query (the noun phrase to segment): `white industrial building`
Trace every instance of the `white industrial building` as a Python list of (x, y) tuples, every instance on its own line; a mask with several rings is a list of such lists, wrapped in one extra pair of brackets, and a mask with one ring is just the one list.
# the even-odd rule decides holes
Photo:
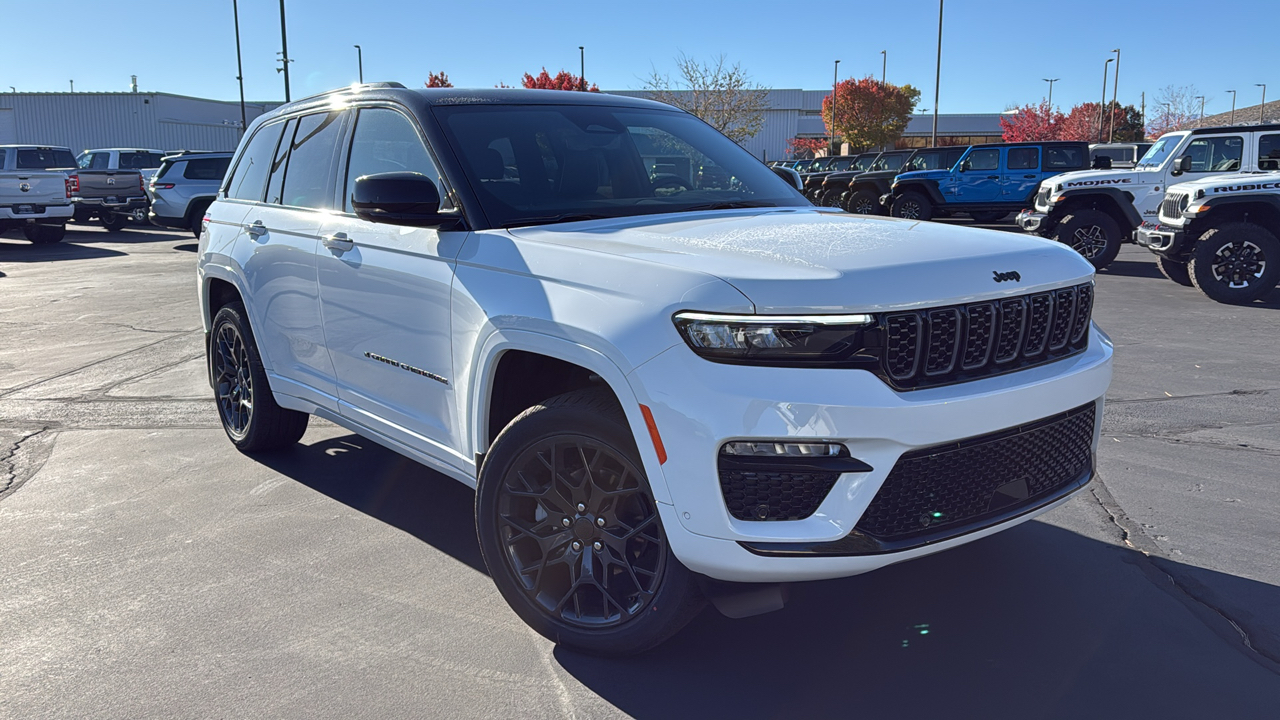
[[(130, 147), (169, 150), (234, 150), (241, 136), (241, 115), (239, 101), (221, 101), (156, 92), (70, 93), (0, 93), (0, 144), (34, 144), (69, 147), (75, 153), (91, 148)], [(280, 103), (246, 103), (245, 114), (249, 122)]]

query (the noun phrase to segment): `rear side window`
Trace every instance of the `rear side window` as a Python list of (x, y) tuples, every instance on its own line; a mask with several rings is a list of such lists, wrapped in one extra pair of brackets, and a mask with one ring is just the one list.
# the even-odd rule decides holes
[[(1271, 171), (1280, 170), (1280, 134), (1269, 134), (1260, 136), (1258, 143), (1258, 169)], [(4, 162), (0, 160), (0, 167)]]
[(1219, 136), (1194, 139), (1188, 146), (1185, 154), (1190, 155), (1192, 159), (1190, 172), (1219, 172), (1240, 170), (1243, 153), (1243, 139), (1239, 136)]
[(176, 165), (182, 163), (176, 163), (169, 161), (165, 161), (155, 175), (156, 180), (161, 179)]
[(999, 149), (983, 149), (973, 151), (966, 160), (967, 169), (973, 171), (993, 171), (999, 169), (1000, 161), (1000, 153)]
[(194, 159), (186, 161), (182, 174), (184, 178), (195, 180), (220, 180), (224, 177), (231, 158), (208, 158), (206, 159)]
[[(343, 193), (345, 212), (352, 212), (350, 200), (356, 179), (362, 176), (390, 172), (417, 172), (429, 177), (439, 185), (438, 174), (427, 150), (410, 120), (397, 111), (381, 108), (360, 109), (353, 134)], [(482, 182), (498, 182), (519, 179), (501, 150), (491, 145), (482, 158), (484, 166), (478, 174)]]
[(119, 153), (119, 169), (131, 169), (135, 170), (150, 169), (154, 169), (160, 167), (162, 154), (149, 152), (125, 152), (123, 151)]
[(1050, 146), (1045, 149), (1044, 169), (1049, 170), (1063, 170), (1080, 169), (1085, 166), (1085, 155), (1081, 148), (1068, 146)]
[(270, 168), (271, 160), (281, 136), (284, 123), (274, 123), (260, 128), (255, 134), (241, 156), (227, 188), (228, 197), (258, 202), (262, 201), (265, 184)]
[(289, 154), (282, 192), (282, 204), (290, 206), (324, 209), (332, 207), (333, 183), (333, 166), (341, 128), (342, 112), (318, 113), (304, 116), (299, 120)]
[(33, 149), (18, 149), (16, 155), (16, 169), (37, 169), (41, 170), (60, 169), (74, 169), (78, 167), (75, 158), (69, 150), (52, 148), (37, 148)]
[(1039, 165), (1039, 148), (1033, 147), (1017, 147), (1008, 149), (1008, 168), (1011, 170), (1031, 170), (1038, 169)]
[(282, 201), (283, 186), (286, 170), (286, 163), (288, 151), (294, 140), (297, 127), (297, 118), (287, 121), (283, 133), (282, 139), (272, 158), (265, 202), (272, 204), (278, 204)]

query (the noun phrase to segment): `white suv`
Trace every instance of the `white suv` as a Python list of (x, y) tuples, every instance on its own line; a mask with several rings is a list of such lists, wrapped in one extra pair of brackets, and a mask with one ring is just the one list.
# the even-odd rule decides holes
[(1045, 239), (968, 228), (846, 214), (815, 208), (788, 182), (696, 117), (659, 103), (594, 93), (512, 90), (407, 90), (395, 84), (361, 85), (283, 106), (253, 123), (203, 224), (198, 270), (212, 384), (227, 436), (245, 453), (283, 448), (302, 438), (309, 415), (321, 416), (477, 489), (476, 522), (483, 557), (500, 592), (525, 622), (555, 641), (599, 653), (629, 653), (651, 647), (677, 631), (709, 599), (727, 614), (739, 616), (781, 607), (781, 583), (851, 575), (947, 549), (1013, 526), (1062, 504), (1091, 480), (1103, 398), (1111, 377), (1111, 343), (1092, 323), (1092, 266), (1070, 249)]

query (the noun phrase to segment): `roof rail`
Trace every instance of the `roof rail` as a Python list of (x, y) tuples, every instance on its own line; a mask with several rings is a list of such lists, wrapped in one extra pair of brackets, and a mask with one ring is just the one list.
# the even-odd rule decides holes
[(402, 83), (392, 81), (387, 82), (355, 83), (348, 86), (344, 86), (304, 97), (295, 102), (299, 102), (324, 97), (338, 93), (370, 89), (407, 89)]

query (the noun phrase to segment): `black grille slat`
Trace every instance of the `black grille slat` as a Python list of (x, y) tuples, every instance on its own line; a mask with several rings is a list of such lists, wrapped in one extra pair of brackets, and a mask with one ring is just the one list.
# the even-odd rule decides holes
[(896, 388), (908, 390), (960, 382), (1008, 372), (1059, 359), (1083, 351), (1087, 345), (1094, 290), (1091, 283), (1040, 293), (1010, 297), (994, 301), (893, 313), (883, 316), (880, 327), (883, 346), (880, 353), (880, 376)]
[(839, 472), (770, 472), (731, 470), (721, 468), (719, 472), (720, 485), (727, 508), (733, 517), (740, 520), (763, 521), (799, 520), (811, 516), (829, 493), (839, 477)]
[(1160, 211), (1160, 215), (1169, 219), (1182, 219), (1181, 201), (1187, 196), (1177, 194), (1168, 194), (1162, 202)]
[(859, 531), (882, 540), (895, 540), (934, 532), (948, 525), (974, 521), (990, 514), (1007, 513), (1036, 503), (1038, 499), (1084, 477), (1092, 468), (1096, 405), (1091, 403), (1054, 418), (1025, 427), (1002, 431), (961, 442), (908, 452), (899, 459), (856, 526)]

